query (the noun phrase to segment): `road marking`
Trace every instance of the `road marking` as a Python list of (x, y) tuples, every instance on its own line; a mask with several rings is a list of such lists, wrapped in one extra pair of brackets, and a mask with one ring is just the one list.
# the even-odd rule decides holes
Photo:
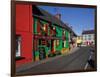
[(92, 55), (90, 55), (89, 60), (92, 58)]
[(88, 63), (86, 63), (84, 70), (86, 70), (88, 66)]
[[(89, 64), (87, 62), (84, 68), (84, 70), (86, 70)], [(90, 55), (89, 60), (92, 58), (92, 55)]]

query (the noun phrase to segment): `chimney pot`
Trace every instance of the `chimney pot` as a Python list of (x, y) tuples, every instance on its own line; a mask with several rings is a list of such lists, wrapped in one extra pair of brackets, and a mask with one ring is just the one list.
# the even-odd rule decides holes
[(56, 14), (55, 17), (59, 19), (61, 19), (61, 14)]

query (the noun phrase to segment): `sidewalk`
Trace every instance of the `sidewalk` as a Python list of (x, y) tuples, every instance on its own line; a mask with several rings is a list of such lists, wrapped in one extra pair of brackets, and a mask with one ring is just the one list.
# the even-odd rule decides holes
[(79, 47), (74, 47), (76, 48), (72, 48), (69, 52), (68, 54), (72, 54), (73, 53), (79, 49)]
[[(16, 72), (21, 72), (19, 71), (27, 70), (40, 64), (41, 64), (52, 61), (53, 60), (58, 59), (64, 55), (59, 55), (58, 56), (47, 58), (49, 59), (45, 59), (40, 61), (28, 63), (16, 68)], [(79, 49), (80, 48), (76, 47), (74, 48), (70, 51), (68, 52), (70, 53), (64, 54), (67, 55), (72, 54), (73, 53)]]

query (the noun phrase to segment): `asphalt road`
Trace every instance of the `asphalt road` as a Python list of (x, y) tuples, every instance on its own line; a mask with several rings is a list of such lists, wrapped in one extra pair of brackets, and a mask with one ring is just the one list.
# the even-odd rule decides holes
[(25, 74), (23, 75), (28, 74), (42, 74), (60, 72), (77, 71), (75, 70), (87, 70), (89, 67), (89, 65), (87, 65), (87, 62), (90, 57), (91, 53), (90, 52), (90, 47), (82, 47), (78, 49), (78, 50), (71, 54), (67, 55), (65, 55), (57, 59), (53, 60), (49, 62), (43, 63), (33, 67), (27, 70), (22, 71), (17, 73), (17, 75), (22, 75)]

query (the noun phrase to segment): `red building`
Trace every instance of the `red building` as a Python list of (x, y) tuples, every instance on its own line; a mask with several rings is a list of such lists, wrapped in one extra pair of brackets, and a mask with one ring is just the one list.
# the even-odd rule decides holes
[(32, 12), (32, 6), (31, 5), (17, 4), (16, 5), (16, 45), (17, 43), (16, 48), (16, 66), (18, 66), (22, 64), (27, 63), (32, 61), (32, 52), (33, 48), (32, 50), (32, 45), (33, 41), (32, 43), (33, 39), (32, 41), (33, 34), (32, 36), (33, 31), (32, 33), (33, 29), (32, 31), (33, 27), (32, 29), (33, 25), (32, 27), (33, 22), (32, 19), (33, 21)]

